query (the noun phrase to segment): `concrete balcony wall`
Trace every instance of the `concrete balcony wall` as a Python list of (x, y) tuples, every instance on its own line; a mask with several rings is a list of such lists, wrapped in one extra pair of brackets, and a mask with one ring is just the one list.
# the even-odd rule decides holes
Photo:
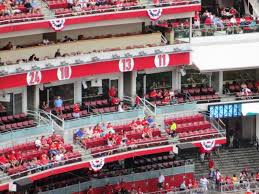
[(161, 44), (161, 33), (153, 33), (149, 34), (144, 34), (128, 36), (97, 39), (86, 40), (62, 43), (45, 46), (39, 46), (24, 48), (13, 50), (9, 50), (1, 51), (0, 54), (2, 61), (8, 61), (10, 60), (15, 61), (19, 59), (28, 59), (34, 52), (38, 58), (43, 58), (46, 56), (53, 58), (55, 53), (57, 49), (61, 49), (61, 54), (75, 52), (79, 51), (82, 52), (90, 52), (94, 50), (103, 50), (107, 48), (112, 48), (119, 47), (124, 49), (128, 46), (138, 45), (157, 44)]

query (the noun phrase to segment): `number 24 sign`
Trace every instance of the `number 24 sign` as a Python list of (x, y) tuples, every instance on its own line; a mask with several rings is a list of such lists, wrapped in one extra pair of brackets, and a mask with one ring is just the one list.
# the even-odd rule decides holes
[(31, 71), (27, 73), (27, 78), (26, 76), (27, 84), (30, 85), (36, 85), (41, 83), (42, 77), (41, 71)]

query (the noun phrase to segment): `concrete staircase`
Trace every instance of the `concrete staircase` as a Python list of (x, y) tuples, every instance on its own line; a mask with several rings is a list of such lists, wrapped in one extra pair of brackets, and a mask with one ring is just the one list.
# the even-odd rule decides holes
[(55, 15), (53, 11), (48, 8), (47, 3), (43, 0), (35, 0), (35, 1), (39, 6), (40, 4), (40, 9), (42, 14), (44, 15), (44, 19), (51, 19), (55, 18)]
[(246, 167), (248, 167), (249, 171), (253, 172), (257, 172), (259, 168), (259, 153), (256, 149), (255, 147), (246, 147), (242, 148), (232, 149), (223, 150), (220, 152), (219, 157), (215, 157), (215, 161), (221, 171), (221, 173), (227, 175), (238, 174)]
[[(231, 175), (235, 174), (239, 176), (239, 173), (246, 167), (248, 167), (249, 171), (254, 173), (258, 171), (259, 169), (259, 153), (256, 149), (255, 147), (243, 147), (245, 148), (225, 149), (220, 150), (219, 155), (213, 154), (212, 157), (215, 162), (215, 168), (217, 168), (220, 170), (221, 174), (225, 176), (228, 175), (233, 176)], [(184, 154), (185, 159), (192, 159), (195, 163), (195, 174), (196, 178), (200, 178), (201, 176), (205, 176), (207, 177), (209, 173), (208, 164), (208, 160), (205, 159), (205, 162), (202, 164), (199, 159), (197, 152), (196, 153), (192, 153)]]
[(73, 149), (76, 153), (78, 151), (82, 156), (82, 160), (89, 160), (94, 158), (92, 157), (90, 151), (83, 148), (79, 145), (77, 144), (73, 144)]
[(0, 184), (8, 182), (10, 179), (11, 181), (11, 177), (7, 175), (7, 174), (2, 171), (0, 171)]

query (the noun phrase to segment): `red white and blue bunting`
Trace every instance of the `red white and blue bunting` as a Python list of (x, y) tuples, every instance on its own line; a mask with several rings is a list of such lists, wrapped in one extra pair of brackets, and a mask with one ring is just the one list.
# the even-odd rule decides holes
[(56, 31), (60, 31), (64, 28), (65, 24), (65, 18), (58, 18), (60, 19), (56, 19), (50, 20), (50, 24), (52, 28)]
[(104, 158), (98, 158), (100, 159), (91, 160), (90, 163), (91, 169), (95, 171), (95, 172), (101, 170), (105, 163)]
[(158, 20), (162, 15), (162, 10), (163, 12), (162, 8), (156, 8), (152, 9), (148, 9), (147, 12), (150, 19), (154, 21)]
[(214, 149), (215, 145), (215, 140), (213, 139), (211, 140), (205, 140), (201, 141), (201, 145), (204, 150), (206, 151), (210, 151)]

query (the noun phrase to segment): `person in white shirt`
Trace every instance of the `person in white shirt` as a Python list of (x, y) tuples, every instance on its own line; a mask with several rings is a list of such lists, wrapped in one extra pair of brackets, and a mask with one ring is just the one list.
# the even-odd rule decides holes
[(158, 182), (158, 186), (161, 190), (163, 187), (165, 179), (164, 175), (160, 172), (159, 175)]
[(208, 183), (209, 183), (208, 179), (203, 176), (200, 180), (200, 185), (202, 189), (203, 187), (204, 191), (206, 191), (208, 190)]
[(235, 16), (234, 16), (230, 19), (230, 23), (234, 25), (237, 23)]
[(37, 138), (34, 143), (35, 143), (36, 148), (39, 149), (42, 147), (42, 144), (40, 139), (38, 138)]
[(124, 112), (123, 106), (121, 102), (118, 106), (118, 112)]

